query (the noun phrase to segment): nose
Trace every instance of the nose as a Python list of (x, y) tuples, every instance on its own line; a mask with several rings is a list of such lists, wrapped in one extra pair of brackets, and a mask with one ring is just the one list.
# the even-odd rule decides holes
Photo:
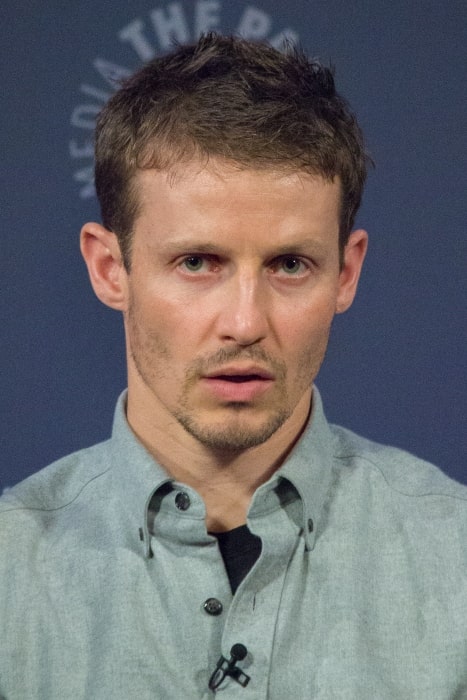
[(224, 291), (224, 297), (222, 309), (218, 318), (218, 332), (221, 340), (234, 342), (241, 346), (248, 346), (259, 342), (266, 337), (269, 325), (268, 316), (268, 298), (267, 291), (261, 281), (252, 273), (234, 276)]

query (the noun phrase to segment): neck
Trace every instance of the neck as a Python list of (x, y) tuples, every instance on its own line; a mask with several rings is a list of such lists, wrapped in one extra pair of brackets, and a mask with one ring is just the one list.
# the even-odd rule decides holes
[(129, 394), (128, 409), (128, 422), (140, 441), (172, 478), (191, 487), (199, 493), (205, 503), (207, 529), (214, 532), (229, 530), (245, 523), (252, 496), (258, 487), (269, 479), (282, 464), (299, 438), (307, 422), (311, 401), (311, 389), (303, 397), (292, 414), (284, 423), (266, 442), (255, 447), (231, 454), (218, 453), (205, 446), (189, 434), (171, 419), (164, 424), (160, 422), (153, 423), (149, 413), (133, 412)]

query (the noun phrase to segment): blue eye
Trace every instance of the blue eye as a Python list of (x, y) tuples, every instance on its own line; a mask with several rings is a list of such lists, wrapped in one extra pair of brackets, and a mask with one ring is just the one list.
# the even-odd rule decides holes
[(302, 261), (298, 258), (294, 257), (287, 257), (282, 259), (281, 264), (281, 268), (286, 274), (292, 275), (296, 274), (302, 271), (302, 267), (303, 265)]
[(204, 263), (204, 259), (200, 256), (191, 256), (182, 261), (187, 270), (191, 272), (199, 272), (202, 268)]

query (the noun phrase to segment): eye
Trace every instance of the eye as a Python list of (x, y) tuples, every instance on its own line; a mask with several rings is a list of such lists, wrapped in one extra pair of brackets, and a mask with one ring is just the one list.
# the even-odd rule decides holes
[(198, 272), (203, 269), (203, 264), (204, 266), (205, 261), (203, 257), (198, 255), (193, 255), (184, 259), (182, 263), (186, 270), (190, 272)]
[(310, 267), (301, 257), (290, 255), (286, 255), (274, 260), (271, 266), (275, 274), (279, 274), (283, 277), (300, 277), (305, 275), (310, 271)]
[(303, 263), (300, 259), (293, 257), (288, 257), (283, 259), (281, 266), (281, 269), (288, 274), (292, 275), (301, 272), (304, 266)]
[(196, 275), (196, 274), (200, 275), (218, 272), (219, 270), (219, 259), (215, 256), (203, 254), (189, 254), (179, 261), (179, 267), (182, 272), (186, 274)]

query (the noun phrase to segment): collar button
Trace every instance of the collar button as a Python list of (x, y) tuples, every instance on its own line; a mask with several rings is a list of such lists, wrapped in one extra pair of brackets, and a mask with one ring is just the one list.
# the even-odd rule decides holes
[(185, 492), (178, 492), (175, 498), (175, 504), (177, 508), (181, 511), (185, 511), (189, 509), (191, 503), (189, 495)]

